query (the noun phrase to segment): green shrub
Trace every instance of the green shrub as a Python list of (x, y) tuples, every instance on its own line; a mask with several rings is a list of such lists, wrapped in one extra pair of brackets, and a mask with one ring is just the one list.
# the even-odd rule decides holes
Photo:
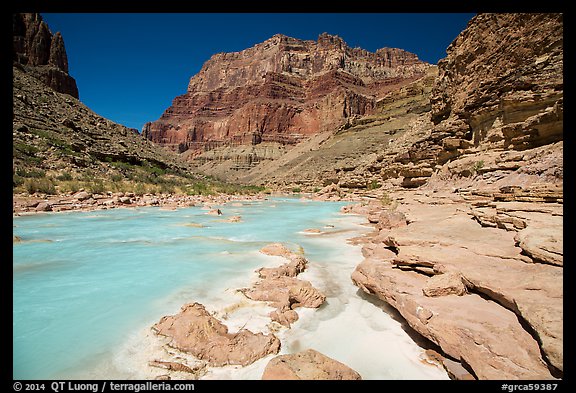
[(484, 163), (485, 164), (483, 160), (481, 160), (476, 162), (475, 162), (472, 167), (473, 174), (477, 172), (484, 167)]
[(78, 192), (81, 188), (82, 188), (80, 183), (77, 181), (68, 181), (61, 186), (62, 188), (62, 190), (67, 191), (74, 193)]
[(377, 189), (381, 187), (381, 184), (376, 180), (372, 180), (372, 182), (367, 185), (367, 189), (369, 190), (373, 190)]
[(171, 193), (171, 194), (175, 193), (175, 186), (171, 184), (162, 183), (159, 187), (160, 193)]
[(95, 180), (88, 185), (88, 188), (91, 193), (95, 193), (100, 194), (105, 192), (105, 187), (102, 181), (100, 180)]
[(13, 148), (18, 151), (23, 153), (29, 156), (32, 156), (39, 151), (39, 149), (35, 147), (22, 142), (16, 142), (13, 144)]
[(68, 172), (63, 172), (63, 173), (57, 176), (56, 179), (62, 181), (70, 181), (73, 179), (72, 175)]
[(292, 188), (292, 193), (301, 193), (302, 191), (300, 187), (296, 187)]
[(15, 174), (14, 176), (13, 174), (13, 187), (17, 187), (23, 184), (25, 180), (24, 179), (24, 178)]
[(44, 179), (36, 179), (35, 178), (26, 180), (25, 185), (26, 190), (29, 194), (40, 193), (54, 195), (57, 193), (54, 185), (50, 179), (42, 178)]
[(32, 169), (28, 170), (22, 168), (18, 168), (16, 171), (16, 175), (26, 178), (44, 178), (46, 175), (45, 171), (41, 170)]
[(188, 188), (187, 193), (190, 195), (209, 195), (213, 194), (213, 193), (205, 182), (195, 182)]
[(145, 184), (141, 183), (137, 183), (134, 187), (134, 191), (133, 192), (137, 195), (141, 196), (147, 193), (147, 188)]

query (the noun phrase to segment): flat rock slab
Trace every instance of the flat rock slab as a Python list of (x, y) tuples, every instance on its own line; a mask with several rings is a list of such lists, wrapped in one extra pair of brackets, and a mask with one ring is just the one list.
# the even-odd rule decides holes
[(525, 253), (538, 262), (559, 266), (563, 266), (563, 230), (562, 225), (556, 226), (547, 226), (533, 227), (531, 226), (518, 232), (515, 238), (519, 247), (523, 249)]
[(206, 361), (209, 366), (241, 365), (246, 366), (265, 356), (278, 353), (280, 349), (280, 340), (272, 334), (254, 333), (248, 330), (243, 329), (236, 333), (229, 333), (227, 327), (218, 320), (209, 314), (203, 305), (199, 303), (191, 303), (182, 306), (180, 313), (172, 316), (165, 316), (151, 328), (156, 334), (168, 337), (170, 340), (169, 345), (181, 351), (192, 354), (199, 359)]
[[(503, 361), (495, 370), (503, 374), (485, 372), (490, 357), (508, 358), (508, 362), (517, 362), (514, 347), (520, 348), (531, 339), (540, 349), (548, 362), (559, 370), (563, 370), (563, 270), (561, 265), (562, 255), (562, 213), (558, 206), (537, 206), (533, 203), (516, 202), (496, 203), (500, 212), (514, 212), (523, 225), (502, 228), (482, 226), (474, 217), (470, 204), (445, 198), (406, 195), (398, 208), (409, 218), (409, 225), (393, 228), (382, 228), (367, 247), (364, 254), (368, 259), (359, 266), (353, 274), (353, 281), (367, 292), (375, 294), (395, 307), (403, 314), (410, 314), (413, 305), (417, 303), (418, 313), (411, 319), (405, 316), (411, 326), (434, 342), (442, 342), (440, 329), (436, 338), (431, 332), (431, 327), (423, 322), (437, 318), (434, 307), (440, 307), (442, 318), (455, 312), (449, 309), (443, 310), (444, 304), (451, 301), (456, 310), (462, 310), (444, 330), (445, 337), (474, 322), (472, 315), (495, 315), (496, 311), (484, 313), (486, 298), (490, 299), (491, 309), (500, 309), (516, 319), (514, 329), (497, 326), (498, 319), (476, 322), (490, 329), (464, 328), (475, 334), (458, 332), (461, 348), (467, 347), (466, 340), (479, 340), (476, 335), (482, 336), (481, 341), (489, 343), (495, 331), (509, 332), (499, 340), (511, 340), (505, 349), (494, 352), (490, 350), (482, 361), (465, 359), (480, 378), (551, 378), (549, 371), (541, 366), (538, 353), (535, 361), (538, 367), (526, 366), (507, 368)], [(523, 330), (526, 341), (521, 345), (515, 341)], [(518, 323), (518, 318), (530, 326), (530, 334)], [(457, 350), (451, 349), (455, 355), (470, 356)], [(469, 322), (460, 316), (471, 313)], [(532, 375), (523, 369), (530, 369), (536, 373)], [(470, 301), (479, 294), (478, 301)], [(461, 276), (462, 283), (454, 279)]]
[(535, 339), (522, 327), (515, 313), (491, 301), (474, 294), (459, 296), (454, 294), (438, 297), (426, 297), (422, 291), (427, 282), (426, 276), (416, 272), (402, 271), (383, 261), (372, 259), (365, 259), (356, 269), (351, 276), (354, 283), (367, 293), (374, 294), (397, 309), (412, 328), (441, 347), (445, 353), (468, 364), (479, 379), (550, 379), (551, 375), (540, 354), (540, 349)]
[(356, 371), (345, 365), (312, 349), (292, 354), (276, 356), (269, 362), (264, 371), (262, 378), (264, 380), (362, 380), (361, 376)]

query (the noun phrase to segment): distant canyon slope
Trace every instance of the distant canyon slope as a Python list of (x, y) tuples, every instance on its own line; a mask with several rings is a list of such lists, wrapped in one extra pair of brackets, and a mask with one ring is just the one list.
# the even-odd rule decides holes
[(387, 93), (422, 77), (431, 66), (419, 60), (415, 54), (394, 48), (381, 48), (374, 53), (358, 48), (351, 48), (339, 37), (324, 33), (319, 36), (318, 41), (301, 40), (278, 34), (263, 42), (240, 52), (215, 54), (205, 63), (200, 72), (190, 80), (187, 93), (174, 99), (173, 103), (158, 120), (145, 125), (143, 135), (149, 139), (193, 158), (204, 152), (223, 146), (257, 145), (264, 142), (292, 145), (321, 132), (336, 130), (347, 118), (374, 113), (377, 100)]

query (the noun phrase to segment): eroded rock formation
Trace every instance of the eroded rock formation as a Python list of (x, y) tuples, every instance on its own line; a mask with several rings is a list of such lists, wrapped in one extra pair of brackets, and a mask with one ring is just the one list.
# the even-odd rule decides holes
[[(442, 187), (451, 182), (456, 188), (474, 183), (495, 188), (508, 185), (529, 186), (535, 182), (561, 182), (563, 175), (562, 163), (563, 145), (563, 14), (480, 14), (471, 19), (467, 27), (453, 42), (447, 50), (447, 56), (435, 67), (429, 68), (425, 76), (378, 98), (371, 114), (348, 117), (342, 126), (329, 135), (315, 137), (283, 152), (277, 152), (279, 158), (244, 173), (232, 172), (239, 180), (286, 189), (297, 187), (310, 191), (321, 188), (331, 183), (338, 183), (344, 194), (357, 189), (369, 190), (384, 185), (393, 187), (416, 188), (432, 184)], [(207, 166), (203, 168), (223, 177), (226, 173)]]
[(59, 31), (53, 35), (48, 26), (37, 13), (26, 13), (22, 14), (13, 14), (13, 61), (22, 67), (55, 91), (68, 94), (78, 99), (78, 91), (75, 80), (68, 73), (68, 60), (62, 36)]
[[(193, 170), (174, 153), (166, 150), (141, 137), (135, 129), (131, 129), (101, 117), (92, 111), (79, 100), (75, 81), (68, 73), (68, 62), (62, 36), (58, 33), (53, 35), (39, 14), (13, 14), (13, 72), (12, 76), (13, 114), (13, 163), (14, 187), (29, 179), (31, 173), (43, 173), (48, 178), (64, 175), (75, 179), (83, 177), (93, 180), (106, 180), (118, 176), (123, 179), (129, 179), (137, 170), (154, 167), (191, 177)], [(121, 163), (119, 168), (112, 166), (112, 162)]]
[[(223, 146), (258, 145), (262, 143), (293, 144), (319, 132), (335, 129), (351, 116), (369, 114), (375, 107), (376, 99), (386, 93), (422, 76), (430, 65), (422, 62), (413, 54), (396, 48), (383, 48), (373, 53), (357, 48), (351, 49), (340, 37), (322, 34), (317, 41), (305, 41), (281, 35), (276, 35), (262, 43), (240, 52), (215, 54), (205, 63), (200, 72), (190, 80), (187, 93), (174, 99), (172, 106), (156, 121), (145, 125), (143, 135), (153, 141), (194, 157), (203, 152)], [(251, 162), (244, 160), (240, 165), (251, 166)]]
[(257, 270), (260, 279), (249, 288), (244, 288), (240, 290), (247, 298), (258, 301), (264, 301), (277, 309), (270, 313), (271, 319), (289, 328), (292, 323), (298, 320), (299, 316), (295, 310), (299, 307), (318, 308), (325, 302), (326, 296), (313, 286), (310, 282), (296, 278), (297, 275), (305, 270), (308, 262), (305, 258), (292, 252), (280, 243), (273, 243), (262, 248), (261, 252), (267, 255), (280, 256), (288, 261), (278, 267), (270, 268), (261, 268)]
[[(469, 166), (468, 176), (482, 170), (485, 159), (477, 153), (483, 151), (525, 151), (563, 141), (563, 14), (510, 14), (480, 14), (471, 19), (467, 27), (452, 43), (447, 50), (447, 56), (438, 63), (439, 72), (431, 96), (431, 119), (434, 124), (430, 135), (417, 142), (407, 151), (397, 156), (395, 161), (402, 165), (412, 165), (418, 171), (403, 174), (405, 187), (416, 187), (424, 184), (437, 167), (464, 155), (479, 155), (476, 159), (477, 166)], [(519, 158), (522, 154), (501, 154), (498, 163), (492, 170), (506, 174), (530, 164), (530, 160)], [(550, 164), (538, 171), (532, 168), (531, 174), (539, 175), (550, 168)]]
[(391, 212), (385, 209), (383, 214), (377, 215), (375, 204), (366, 211), (373, 217), (383, 217), (384, 224), (362, 251), (366, 258), (351, 275), (354, 283), (368, 293), (373, 294), (395, 307), (412, 328), (435, 343), (451, 358), (463, 362), (479, 379), (546, 379), (561, 375), (563, 368), (563, 261), (562, 205), (557, 203), (496, 202), (493, 196), (432, 192), (412, 191), (395, 194), (398, 205), (393, 215), (404, 214), (408, 221), (391, 224), (387, 217)]
[(280, 349), (280, 340), (272, 334), (254, 333), (245, 329), (230, 334), (227, 327), (209, 313), (202, 304), (193, 303), (182, 306), (180, 313), (172, 316), (165, 316), (156, 324), (152, 328), (156, 334), (170, 338), (169, 345), (181, 351), (191, 354), (201, 360), (205, 360), (210, 366), (238, 365), (246, 366), (265, 356), (277, 353)]

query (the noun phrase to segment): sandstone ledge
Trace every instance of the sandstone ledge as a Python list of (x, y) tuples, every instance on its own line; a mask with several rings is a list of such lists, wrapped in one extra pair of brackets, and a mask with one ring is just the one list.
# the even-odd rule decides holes
[[(392, 225), (387, 221), (364, 247), (363, 252), (366, 258), (352, 274), (352, 281), (366, 292), (375, 295), (395, 307), (412, 328), (436, 344), (450, 357), (466, 364), (479, 379), (548, 379), (563, 374), (563, 307), (561, 253), (555, 248), (556, 265), (545, 263), (526, 252), (517, 238), (526, 229), (543, 227), (544, 223), (548, 223), (546, 242), (537, 237), (531, 238), (537, 249), (551, 249), (545, 244), (562, 244), (561, 212), (549, 205), (543, 209), (553, 209), (560, 219), (556, 220), (554, 215), (542, 215), (541, 210), (525, 201), (526, 209), (522, 210), (516, 201), (515, 211), (521, 211), (525, 228), (518, 232), (510, 229), (482, 226), (474, 219), (472, 201), (464, 201), (455, 195), (419, 192), (398, 192), (399, 211), (405, 214), (409, 223)], [(379, 217), (372, 206), (371, 217)]]

